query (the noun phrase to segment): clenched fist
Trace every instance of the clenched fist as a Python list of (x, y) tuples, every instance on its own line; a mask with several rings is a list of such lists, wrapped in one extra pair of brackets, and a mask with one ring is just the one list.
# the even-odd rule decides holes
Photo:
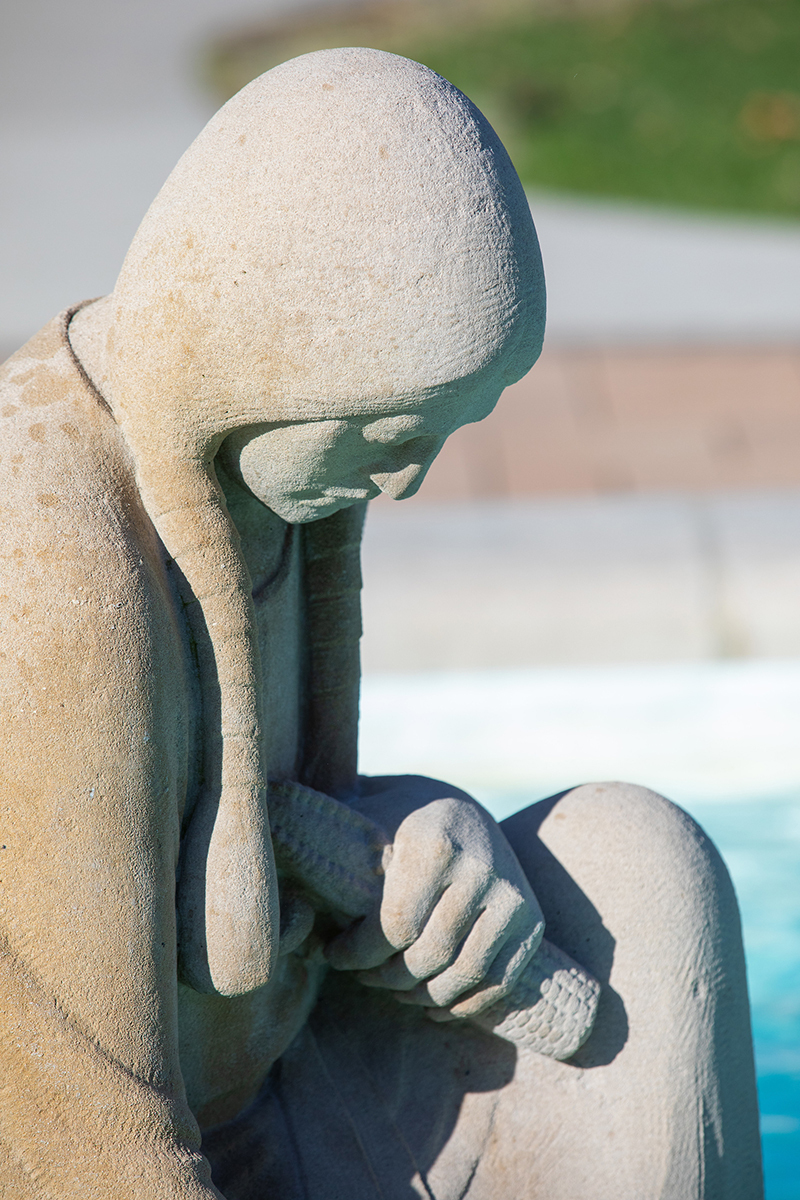
[(528, 881), (497, 823), (472, 798), (448, 785), (415, 776), (362, 780), (362, 796), (352, 804), (383, 827), (394, 842), (387, 855), (382, 900), (364, 919), (335, 938), (325, 952), (332, 966), (341, 970), (355, 970), (364, 985), (390, 989), (400, 1001), (426, 1006), (437, 1019), (473, 1016), (495, 1003), (510, 990), (540, 942), (545, 928), (542, 913)]

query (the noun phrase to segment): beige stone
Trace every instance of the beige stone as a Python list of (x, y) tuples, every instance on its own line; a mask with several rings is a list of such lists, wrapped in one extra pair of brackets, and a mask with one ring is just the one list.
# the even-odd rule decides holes
[(537, 242), (522, 188), (496, 136), (466, 98), (423, 66), (375, 51), (354, 49), (311, 54), (268, 72), (224, 107), (177, 165), (135, 237), (112, 296), (64, 313), (7, 362), (2, 379), (2, 690), (7, 730), (2, 776), (3, 1087), (0, 1108), (0, 1181), (6, 1194), (24, 1198), (303, 1197), (433, 1196), (755, 1197), (761, 1194), (752, 1063), (738, 917), (725, 870), (700, 832), (668, 803), (634, 788), (582, 789), (500, 826), (457, 787), (412, 777), (365, 781), (356, 775), (360, 538), (366, 500), (412, 495), (450, 432), (490, 412), (503, 388), (530, 368), (541, 347), (545, 297)]

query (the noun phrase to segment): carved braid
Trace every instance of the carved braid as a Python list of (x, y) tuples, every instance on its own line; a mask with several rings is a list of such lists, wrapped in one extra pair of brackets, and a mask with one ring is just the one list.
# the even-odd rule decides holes
[(307, 683), (303, 765), (300, 774), (301, 782), (321, 792), (345, 799), (355, 791), (357, 778), (357, 747), (360, 665), (359, 641), (361, 634), (361, 594), (360, 547), (367, 504), (358, 504), (303, 527), (303, 544), (307, 622)]

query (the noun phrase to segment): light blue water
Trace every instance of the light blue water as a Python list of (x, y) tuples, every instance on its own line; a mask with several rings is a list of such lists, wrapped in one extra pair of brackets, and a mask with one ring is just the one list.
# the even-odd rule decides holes
[(800, 1196), (800, 797), (782, 800), (686, 805), (719, 847), (731, 871), (741, 905), (751, 1001), (760, 1099), (767, 1200), (798, 1200)]

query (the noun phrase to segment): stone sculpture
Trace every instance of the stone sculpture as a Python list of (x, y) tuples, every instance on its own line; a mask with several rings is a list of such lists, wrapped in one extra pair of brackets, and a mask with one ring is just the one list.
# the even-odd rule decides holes
[(754, 1079), (737, 905), (719, 856), (690, 819), (653, 793), (618, 783), (579, 787), (497, 824), (458, 788), (416, 777), (359, 780), (356, 769), (360, 535), (366, 501), (380, 490), (398, 499), (413, 493), (450, 431), (481, 418), (538, 357), (545, 318), (542, 267), (525, 197), (504, 150), (480, 113), (454, 88), (422, 66), (375, 51), (354, 49), (308, 54), (259, 78), (219, 112), (178, 165), (137, 232), (113, 295), (63, 313), (9, 360), (2, 374), (3, 690), (0, 1188), (4, 1197), (95, 1200), (427, 1197), (628, 1199), (760, 1196)]

